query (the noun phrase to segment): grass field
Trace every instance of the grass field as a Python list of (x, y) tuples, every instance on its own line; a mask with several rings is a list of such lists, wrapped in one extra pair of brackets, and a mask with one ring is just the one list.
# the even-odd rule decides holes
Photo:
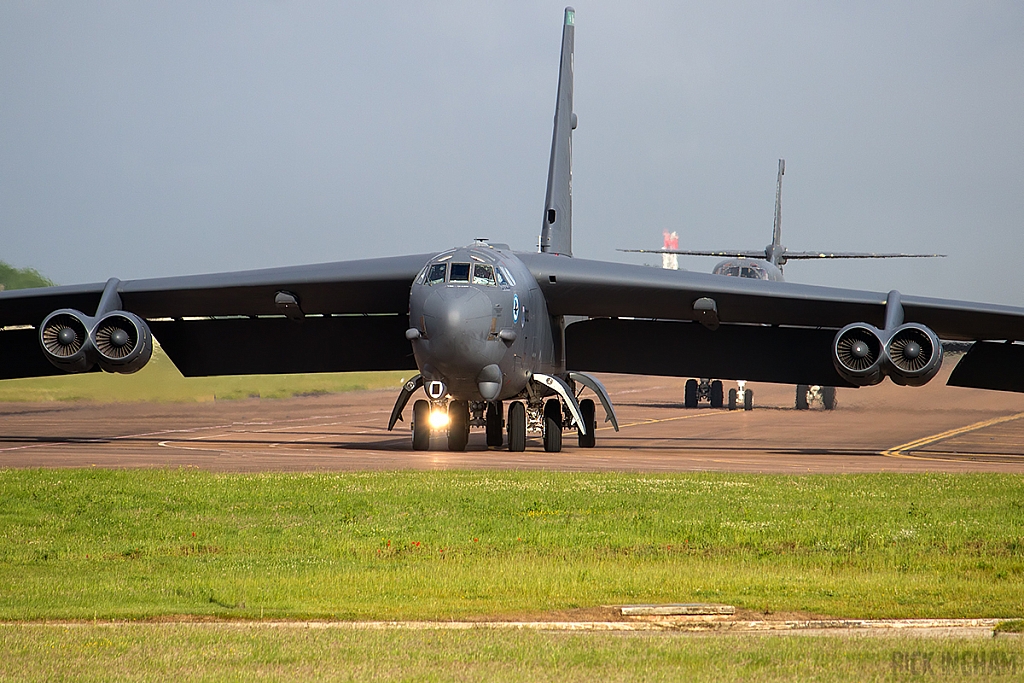
[(1012, 475), (747, 476), (720, 474), (649, 475), (470, 472), (224, 475), (198, 471), (0, 470), (0, 619), (136, 619), (169, 615), (205, 615), (234, 618), (425, 619), (534, 615), (545, 611), (639, 602), (716, 601), (756, 610), (797, 611), (844, 617), (1021, 617), (1024, 613), (1024, 478)]
[(761, 636), (686, 636), (655, 634), (621, 635), (491, 631), (354, 631), (295, 628), (275, 629), (246, 624), (132, 624), (60, 627), (32, 625), (1, 626), (0, 680), (23, 681), (163, 681), (366, 680), (467, 681), (672, 681), (894, 681), (919, 680), (1018, 681), (1024, 673), (1024, 648), (1020, 639), (955, 640), (949, 638)]
[(411, 371), (397, 372), (335, 373), (184, 378), (166, 355), (157, 345), (152, 359), (143, 369), (132, 375), (96, 373), (0, 381), (0, 402), (72, 401), (85, 400), (104, 402), (131, 402), (142, 401), (175, 402), (207, 401), (256, 397), (267, 398), (285, 398), (298, 395), (318, 395), (356, 390), (397, 387), (411, 375)]

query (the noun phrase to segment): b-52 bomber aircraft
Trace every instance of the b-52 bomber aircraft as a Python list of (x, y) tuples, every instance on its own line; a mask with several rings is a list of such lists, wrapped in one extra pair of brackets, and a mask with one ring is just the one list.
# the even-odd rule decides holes
[[(904, 258), (937, 258), (946, 256), (941, 254), (921, 254), (903, 253), (790, 251), (781, 243), (782, 219), (781, 199), (783, 178), (785, 171), (785, 160), (779, 158), (772, 242), (762, 250), (681, 250), (677, 248), (649, 249), (619, 249), (618, 251), (634, 253), (657, 253), (663, 255), (681, 255), (727, 257), (713, 268), (712, 273), (717, 275), (775, 281), (784, 281), (783, 269), (788, 260), (827, 259), (881, 259)], [(686, 408), (695, 408), (700, 399), (705, 399), (715, 408), (723, 407), (723, 389), (721, 381), (702, 377), (699, 383), (695, 378), (687, 380), (684, 391), (684, 404)], [(835, 387), (798, 384), (796, 392), (796, 409), (808, 409), (808, 396), (818, 393), (825, 408), (830, 410), (835, 407)], [(745, 380), (738, 380), (740, 384), (739, 400), (748, 411), (752, 406), (752, 395), (744, 389)], [(735, 408), (738, 393), (730, 388), (730, 409)]]
[(541, 431), (546, 450), (560, 450), (563, 429), (575, 429), (581, 447), (595, 445), (594, 399), (580, 399), (585, 388), (595, 393), (613, 427), (617, 426), (609, 397), (589, 371), (692, 377), (701, 374), (758, 381), (857, 387), (878, 384), (887, 376), (898, 384), (920, 386), (934, 378), (942, 362), (940, 338), (975, 342), (953, 371), (948, 384), (1024, 392), (1024, 346), (1006, 342), (1024, 338), (1024, 308), (728, 277), (572, 258), (571, 226), (571, 137), (577, 121), (573, 108), (574, 10), (565, 9), (554, 128), (539, 253), (518, 253), (487, 240), (437, 253), (238, 272), (54, 287), (0, 293), (0, 379), (95, 371), (134, 373), (148, 362), (156, 339), (184, 376), (386, 370), (417, 371), (400, 392), (388, 426), (395, 426), (410, 398), (422, 389), (427, 395), (414, 403), (411, 420), (413, 449), (430, 448), (432, 433), (446, 433), (449, 450), (465, 449), (471, 426), (485, 426), (487, 445), (523, 451), (529, 428)]

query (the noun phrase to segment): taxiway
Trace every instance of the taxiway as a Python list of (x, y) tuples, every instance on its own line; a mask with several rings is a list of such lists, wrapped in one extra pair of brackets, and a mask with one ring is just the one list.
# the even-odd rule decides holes
[(601, 376), (618, 408), (621, 432), (613, 432), (598, 407), (599, 430), (596, 449), (576, 448), (574, 435), (567, 432), (562, 453), (544, 453), (539, 437), (530, 437), (526, 453), (486, 448), (482, 431), (473, 431), (466, 452), (447, 452), (444, 438), (435, 439), (433, 451), (412, 452), (407, 422), (400, 422), (393, 433), (385, 430), (395, 391), (368, 391), (326, 396), (184, 404), (139, 403), (133, 404), (56, 403), (0, 405), (0, 467), (195, 467), (218, 471), (300, 471), (398, 469), (543, 469), (569, 471), (719, 471), (777, 473), (824, 473), (898, 471), (995, 471), (1024, 473), (1024, 395), (945, 387), (946, 370), (929, 385), (918, 389), (897, 387), (887, 382), (871, 389), (839, 389), (837, 411), (794, 410), (794, 387), (751, 383), (756, 410), (682, 409), (682, 379), (609, 375)]

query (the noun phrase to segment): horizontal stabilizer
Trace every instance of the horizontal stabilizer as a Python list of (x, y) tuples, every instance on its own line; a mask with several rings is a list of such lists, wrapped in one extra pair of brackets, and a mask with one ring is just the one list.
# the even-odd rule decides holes
[(980, 341), (975, 343), (959, 362), (948, 379), (947, 385), (954, 386), (1005, 391), (1024, 392), (1024, 345), (993, 342)]
[(895, 258), (945, 258), (946, 254), (921, 254), (899, 253), (879, 253), (857, 252), (816, 252), (804, 251), (796, 252), (787, 250), (784, 255), (786, 260), (803, 259), (872, 259)]
[(642, 253), (668, 254), (702, 256), (711, 256), (725, 258), (740, 258), (763, 259), (767, 257), (764, 249), (758, 250), (717, 250), (713, 251), (689, 250), (642, 249), (616, 249), (621, 252)]
[[(868, 252), (821, 252), (803, 251), (797, 252), (786, 250), (783, 254), (783, 260), (838, 259), (872, 259), (895, 258), (944, 258), (945, 254), (878, 253)], [(766, 253), (764, 249), (760, 250), (676, 250), (654, 249), (617, 249), (621, 252), (668, 254), (733, 258), (766, 259)]]

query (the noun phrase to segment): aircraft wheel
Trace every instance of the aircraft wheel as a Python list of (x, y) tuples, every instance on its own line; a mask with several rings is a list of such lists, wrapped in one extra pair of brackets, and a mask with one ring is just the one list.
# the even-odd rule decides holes
[(430, 408), (429, 403), (425, 400), (417, 400), (414, 404), (413, 412), (412, 433), (412, 445), (414, 450), (429, 450), (430, 444), (430, 431), (429, 420)]
[(502, 402), (488, 402), (486, 413), (486, 442), (488, 447), (501, 447), (503, 444), (503, 409)]
[(723, 385), (720, 380), (716, 380), (711, 383), (710, 396), (710, 403), (712, 408), (723, 408)]
[(728, 410), (737, 410), (737, 389), (730, 388), (728, 392)]
[(525, 451), (526, 443), (526, 413), (524, 403), (515, 400), (509, 407), (507, 419), (508, 443), (509, 451), (514, 452), (520, 452)]
[(545, 404), (544, 408), (543, 439), (545, 451), (550, 452), (560, 452), (562, 447), (562, 409), (560, 399), (550, 399)]
[(836, 387), (822, 387), (821, 391), (823, 407), (827, 410), (833, 410), (837, 407), (836, 392)]
[(697, 381), (694, 379), (690, 379), (686, 381), (684, 391), (684, 407), (690, 409), (697, 407)]
[(807, 397), (809, 386), (800, 384), (796, 388), (796, 395), (795, 408), (798, 410), (808, 410), (808, 402)]
[(595, 405), (593, 400), (589, 399), (585, 399), (580, 402), (580, 412), (587, 429), (587, 434), (578, 431), (578, 445), (582, 448), (594, 448), (596, 441), (596, 429), (597, 425), (595, 417)]
[(450, 401), (448, 409), (449, 420), (448, 427), (448, 451), (465, 451), (468, 442), (469, 432), (469, 417), (468, 406), (465, 401)]
[(744, 397), (744, 410), (749, 411), (753, 409), (753, 393), (751, 389), (746, 389)]

